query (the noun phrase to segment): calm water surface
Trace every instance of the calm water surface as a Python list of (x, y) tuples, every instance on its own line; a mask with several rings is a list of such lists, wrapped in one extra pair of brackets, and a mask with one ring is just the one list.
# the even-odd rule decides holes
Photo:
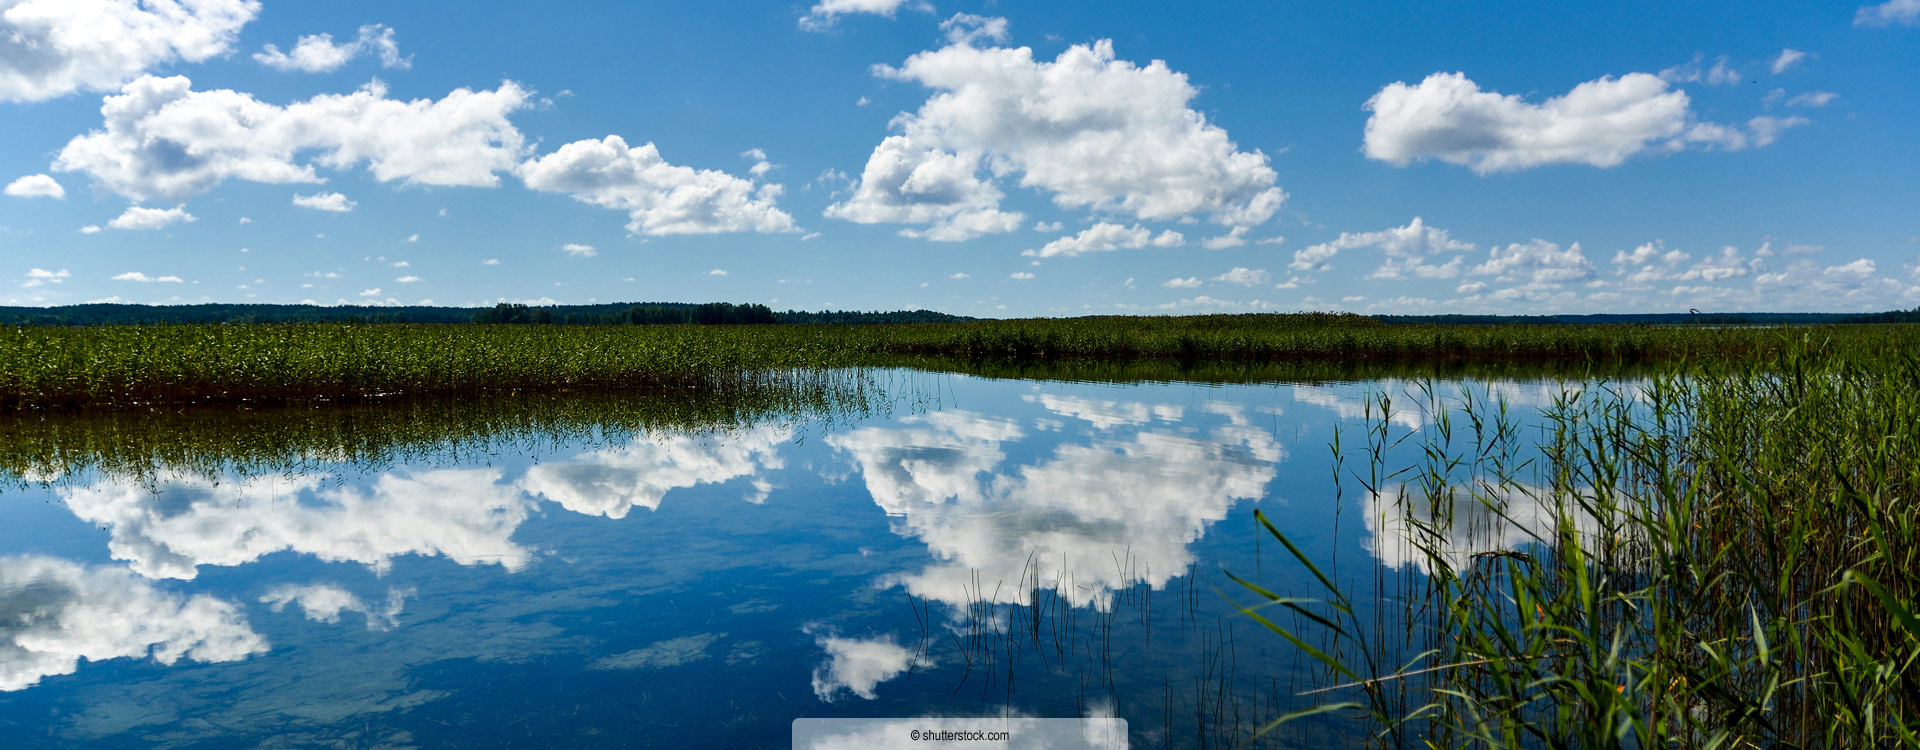
[[(1248, 598), (1221, 569), (1306, 593), (1306, 574), (1254, 526), (1259, 507), (1318, 560), (1335, 562), (1344, 578), (1374, 579), (1375, 528), (1353, 489), (1337, 502), (1328, 444), (1339, 425), (1355, 440), (1366, 394), (1407, 390), (1397, 381), (1315, 385), (1102, 385), (891, 373), (914, 393), (869, 414), (530, 442), (525, 449), (426, 455), (372, 466), (314, 457), (278, 471), (113, 476), (95, 469), (48, 477), (0, 493), (0, 747), (537, 747), (786, 747), (793, 718), (944, 715), (1119, 716), (1129, 720), (1135, 747), (1232, 746), (1261, 720), (1298, 706), (1289, 695), (1325, 682), (1276, 637), (1233, 610), (1220, 593)], [(1556, 384), (1497, 382), (1464, 386), (1505, 396), (1520, 410), (1550, 403)], [(1268, 738), (1277, 747), (1338, 737), (1342, 728), (1326, 722)], [(1396, 435), (1426, 424), (1427, 415), (1409, 407), (1388, 415)]]

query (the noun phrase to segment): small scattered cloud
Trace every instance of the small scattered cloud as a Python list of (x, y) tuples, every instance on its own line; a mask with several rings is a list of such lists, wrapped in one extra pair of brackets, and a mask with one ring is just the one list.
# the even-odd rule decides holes
[(1740, 83), (1741, 73), (1729, 64), (1729, 57), (1725, 55), (1718, 56), (1710, 67), (1704, 64), (1705, 58), (1704, 54), (1697, 54), (1690, 62), (1662, 70), (1658, 77), (1670, 82), (1681, 83), (1704, 83), (1708, 85), (1730, 85)]
[(183, 278), (174, 275), (150, 276), (138, 271), (130, 271), (110, 277), (114, 280), (147, 283), (183, 283)]
[(1229, 271), (1213, 278), (1215, 282), (1235, 284), (1245, 286), (1264, 285), (1270, 281), (1270, 274), (1265, 269), (1252, 269), (1241, 267), (1235, 267)]
[(30, 288), (62, 283), (71, 276), (69, 270), (64, 268), (56, 271), (38, 268), (31, 268), (26, 275), (26, 280), (19, 285), (23, 288)]
[(1784, 48), (1772, 62), (1770, 66), (1771, 72), (1777, 75), (1785, 72), (1801, 64), (1809, 57), (1808, 53), (1790, 48)]
[(413, 283), (421, 281), (421, 278), (417, 276), (410, 275), (406, 276), (403, 276), (396, 279), (396, 283)]
[(1232, 228), (1227, 235), (1216, 236), (1203, 241), (1202, 246), (1209, 250), (1218, 250), (1242, 246), (1246, 244), (1244, 237), (1249, 231), (1248, 227), (1238, 226)]
[(328, 72), (338, 69), (356, 57), (363, 55), (377, 55), (384, 68), (411, 68), (411, 58), (400, 56), (394, 29), (378, 24), (360, 26), (355, 40), (335, 44), (330, 33), (301, 36), (290, 50), (284, 52), (272, 44), (264, 45), (262, 51), (251, 56), (255, 61), (275, 70), (314, 73)]
[(948, 278), (954, 280), (961, 280), (970, 278), (970, 275), (963, 272), (957, 272), (948, 275)]
[(342, 194), (337, 193), (318, 193), (311, 195), (305, 195), (295, 194), (292, 199), (292, 205), (321, 211), (343, 213), (352, 211), (357, 204)]
[[(559, 248), (573, 257), (578, 257), (583, 258), (597, 256), (597, 251), (595, 247), (591, 245), (575, 243), (566, 243)], [(498, 261), (488, 262), (492, 264)]]
[(86, 225), (76, 231), (84, 235), (89, 235), (98, 234), (103, 231), (101, 227), (96, 225)]
[(182, 206), (169, 209), (160, 209), (131, 206), (120, 216), (108, 222), (110, 228), (122, 230), (150, 230), (159, 229), (175, 223), (196, 221), (195, 217), (187, 213)]
[(1030, 280), (1036, 278), (1035, 274), (1024, 272), (1015, 272), (1010, 274), (1010, 278), (1016, 280)]
[(64, 199), (66, 190), (53, 178), (45, 174), (34, 174), (18, 178), (4, 188), (4, 195), (22, 198), (41, 198)]
[(833, 29), (841, 16), (851, 14), (871, 14), (891, 18), (902, 8), (931, 13), (934, 7), (923, 0), (819, 0), (798, 23), (799, 28), (806, 31), (823, 32)]
[(1197, 288), (1202, 285), (1202, 281), (1196, 276), (1195, 277), (1175, 278), (1169, 280), (1162, 283), (1161, 286), (1167, 288)]
[(495, 258), (492, 258), (481, 261), (483, 265), (493, 266), (501, 264), (499, 260)]
[(707, 275), (711, 276), (724, 277), (729, 275), (728, 270), (716, 268), (707, 272)]
[(1884, 3), (1862, 7), (1855, 13), (1854, 24), (1858, 26), (1883, 27), (1895, 25), (1920, 26), (1920, 0), (1889, 0)]
[(1037, 250), (1024, 251), (1023, 255), (1031, 257), (1072, 257), (1088, 253), (1114, 251), (1122, 249), (1137, 249), (1151, 245), (1157, 247), (1176, 247), (1185, 244), (1184, 236), (1178, 232), (1166, 230), (1156, 235), (1146, 228), (1139, 225), (1127, 226), (1105, 222), (1100, 222), (1077, 234), (1053, 240)]
[(1821, 108), (1827, 105), (1839, 97), (1837, 93), (1826, 91), (1816, 91), (1800, 94), (1786, 101), (1787, 106), (1794, 107)]

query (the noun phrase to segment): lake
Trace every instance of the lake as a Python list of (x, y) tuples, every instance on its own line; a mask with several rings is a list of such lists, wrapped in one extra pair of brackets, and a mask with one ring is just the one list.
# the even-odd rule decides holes
[[(1415, 569), (1380, 541), (1380, 512), (1352, 485), (1337, 491), (1330, 442), (1363, 443), (1369, 394), (1393, 393), (1395, 406), (1372, 420), (1394, 439), (1428, 424), (1420, 386), (1400, 380), (1299, 384), (1094, 383), (985, 378), (894, 370), (869, 372), (857, 398), (801, 408), (722, 409), (726, 419), (597, 417), (646, 396), (583, 396), (566, 418), (473, 416), (431, 405), (125, 417), (124, 423), (32, 426), (43, 462), (0, 492), (0, 747), (533, 747), (787, 747), (793, 719), (818, 717), (1010, 716), (1126, 718), (1134, 747), (1250, 747), (1249, 732), (1274, 716), (1310, 704), (1295, 694), (1337, 683), (1227, 601), (1253, 599), (1224, 572), (1310, 594), (1309, 575), (1253, 519), (1259, 508), (1308, 555), (1373, 595), (1389, 596)], [(1504, 398), (1523, 424), (1562, 389), (1555, 381), (1439, 382), (1432, 391)], [(1354, 739), (1354, 729), (1322, 716), (1260, 739), (1269, 746)], [(457, 438), (409, 433), (397, 449), (382, 438), (438, 418), (462, 424)], [(572, 409), (569, 396), (554, 396), (541, 408)]]

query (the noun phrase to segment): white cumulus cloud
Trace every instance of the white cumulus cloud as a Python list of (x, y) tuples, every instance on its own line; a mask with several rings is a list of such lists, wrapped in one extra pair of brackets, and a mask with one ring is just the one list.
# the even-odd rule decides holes
[(124, 281), (130, 281), (144, 283), (184, 283), (182, 278), (174, 275), (150, 276), (138, 271), (131, 271), (113, 276), (111, 280)]
[(257, 15), (261, 5), (255, 0), (0, 0), (0, 101), (36, 101), (54, 98), (82, 89), (111, 90), (152, 67), (175, 61), (198, 62), (227, 53), (242, 27)]
[(344, 213), (352, 211), (357, 204), (342, 194), (336, 193), (318, 193), (311, 195), (294, 195), (292, 199), (292, 205), (323, 211)]
[(1585, 164), (1603, 168), (1616, 166), (1644, 150), (1675, 151), (1695, 143), (1730, 150), (1768, 145), (1781, 129), (1800, 124), (1755, 117), (1744, 133), (1737, 127), (1694, 121), (1687, 93), (1670, 88), (1667, 79), (1641, 72), (1583, 82), (1564, 95), (1536, 104), (1517, 96), (1485, 91), (1461, 73), (1434, 73), (1417, 85), (1398, 82), (1386, 86), (1365, 104), (1372, 113), (1366, 125), (1364, 145), (1366, 156), (1400, 166), (1431, 158), (1468, 167), (1481, 174), (1519, 170), (1554, 164)]
[(1415, 271), (1426, 267), (1422, 259), (1441, 253), (1473, 250), (1472, 243), (1452, 239), (1447, 230), (1426, 225), (1421, 217), (1415, 216), (1407, 226), (1371, 232), (1343, 233), (1333, 241), (1316, 244), (1295, 252), (1289, 268), (1300, 271), (1323, 271), (1331, 268), (1330, 261), (1343, 251), (1366, 248), (1379, 248), (1389, 261), (1382, 269)]
[(4, 195), (23, 198), (46, 198), (61, 199), (65, 198), (65, 189), (49, 175), (35, 174), (20, 177), (7, 185), (4, 190)]
[(1185, 238), (1178, 232), (1166, 230), (1156, 235), (1150, 230), (1139, 225), (1127, 226), (1105, 222), (1100, 222), (1074, 235), (1053, 240), (1037, 250), (1027, 250), (1022, 255), (1044, 257), (1066, 256), (1071, 257), (1087, 253), (1115, 251), (1121, 249), (1138, 249), (1151, 245), (1157, 247), (1177, 247), (1184, 244)]
[(785, 466), (777, 450), (794, 439), (792, 427), (764, 426), (736, 433), (662, 433), (637, 439), (625, 446), (580, 454), (568, 460), (546, 463), (530, 468), (518, 484), (524, 491), (557, 503), (571, 512), (617, 519), (625, 517), (633, 507), (657, 510), (666, 494), (673, 489), (726, 482), (737, 478), (754, 477)]
[(290, 604), (298, 605), (307, 619), (331, 624), (339, 622), (343, 612), (356, 612), (365, 616), (368, 630), (387, 630), (398, 625), (398, 617), (403, 611), (405, 600), (414, 594), (413, 588), (389, 588), (386, 600), (378, 607), (369, 604), (356, 595), (339, 586), (330, 584), (285, 584), (275, 587), (259, 598), (260, 602), (269, 605), (272, 611), (279, 612)]
[(223, 476), (214, 478), (168, 473), (146, 479), (114, 478), (57, 491), (61, 500), (78, 518), (108, 529), (108, 551), (138, 574), (151, 578), (193, 579), (201, 565), (231, 566), (244, 564), (276, 552), (289, 551), (331, 562), (356, 562), (384, 572), (398, 555), (443, 555), (463, 565), (493, 564), (516, 570), (531, 560), (532, 551), (511, 541), (514, 530), (529, 516), (536, 503), (514, 487), (500, 484), (497, 469), (447, 469), (408, 474), (382, 474), (368, 487), (338, 486), (320, 474), (250, 478)]
[(828, 656), (827, 661), (817, 667), (812, 676), (813, 691), (819, 699), (830, 703), (843, 691), (867, 700), (875, 700), (877, 686), (898, 676), (916, 663), (916, 653), (901, 646), (890, 635), (863, 639), (823, 635), (815, 640)]
[(1212, 279), (1217, 282), (1236, 284), (1246, 286), (1264, 285), (1270, 281), (1270, 275), (1265, 269), (1250, 269), (1242, 267), (1236, 267)]
[(1088, 45), (1073, 45), (1052, 61), (1036, 60), (1030, 48), (978, 47), (963, 42), (913, 55), (899, 67), (877, 66), (875, 72), (880, 78), (922, 84), (935, 92), (917, 111), (896, 116), (892, 126), (900, 132), (877, 145), (852, 196), (827, 208), (826, 215), (856, 222), (926, 224), (928, 239), (960, 239), (1018, 228), (1024, 216), (999, 210), (1001, 180), (1050, 194), (1056, 205), (1165, 221), (1205, 214), (1224, 226), (1254, 226), (1269, 219), (1285, 199), (1264, 152), (1239, 150), (1222, 129), (1188, 106), (1198, 91), (1185, 76), (1158, 60), (1143, 66), (1116, 57), (1110, 40)]
[(134, 199), (186, 200), (230, 178), (270, 184), (324, 183), (315, 166), (344, 170), (363, 163), (378, 181), (421, 185), (493, 187), (499, 183), (497, 172), (511, 170), (524, 153), (524, 139), (507, 117), (528, 105), (530, 92), (509, 81), (492, 91), (457, 89), (439, 100), (389, 100), (385, 85), (376, 81), (349, 95), (326, 94), (282, 107), (233, 90), (194, 91), (187, 77), (148, 77), (127, 84), (120, 94), (106, 97), (101, 110), (106, 127), (72, 139), (54, 160), (55, 170), (85, 172), (104, 188)]
[(122, 230), (150, 230), (162, 228), (175, 223), (196, 221), (194, 217), (179, 206), (169, 209), (162, 209), (131, 206), (119, 216), (107, 223), (109, 227)]
[(267, 641), (249, 627), (243, 612), (232, 603), (206, 595), (184, 596), (163, 590), (118, 567), (89, 567), (49, 557), (31, 556), (0, 559), (0, 692), (17, 691), (36, 685), (43, 677), (75, 673), (80, 661), (150, 658), (167, 666), (184, 659), (206, 663), (237, 661), (268, 650)]
[(931, 12), (933, 7), (923, 0), (819, 0), (799, 22), (799, 28), (809, 31), (823, 31), (833, 28), (841, 15), (858, 13), (879, 15), (891, 18), (901, 8)]
[(315, 73), (336, 70), (354, 58), (364, 54), (378, 55), (384, 68), (409, 68), (412, 60), (400, 55), (394, 29), (378, 24), (362, 25), (355, 40), (336, 44), (330, 34), (305, 35), (300, 37), (291, 50), (284, 52), (272, 44), (265, 44), (262, 51), (252, 56), (254, 60), (277, 70)]
[(628, 232), (653, 236), (739, 232), (777, 233), (799, 231), (791, 216), (774, 205), (784, 189), (779, 184), (764, 184), (716, 170), (700, 170), (666, 163), (653, 143), (631, 148), (620, 136), (610, 135), (600, 140), (582, 140), (564, 145), (554, 153), (525, 162), (518, 169), (519, 176), (534, 190), (563, 193), (588, 204), (629, 212)]

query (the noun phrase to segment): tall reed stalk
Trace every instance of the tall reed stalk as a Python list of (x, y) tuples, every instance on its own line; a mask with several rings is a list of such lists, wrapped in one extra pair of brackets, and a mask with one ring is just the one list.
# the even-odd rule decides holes
[[(1444, 398), (1431, 389), (1412, 395), (1428, 413), (1420, 430), (1396, 439), (1387, 427), (1393, 396), (1374, 396), (1367, 420), (1363, 465), (1345, 478), (1363, 486), (1376, 554), (1375, 599), (1362, 599), (1348, 579), (1323, 571), (1269, 522), (1267, 527), (1311, 573), (1312, 598), (1293, 598), (1242, 580), (1259, 601), (1242, 609), (1322, 664), (1331, 683), (1300, 698), (1308, 706), (1266, 728), (1320, 713), (1364, 720), (1369, 743), (1393, 747), (1798, 748), (1920, 746), (1920, 623), (1913, 606), (1920, 577), (1920, 353), (1893, 350), (1873, 358), (1836, 358), (1824, 341), (1797, 336), (1764, 356), (1738, 363), (1678, 364), (1647, 382), (1570, 385), (1537, 424), (1524, 425), (1485, 390)], [(1405, 457), (1408, 440), (1419, 456), (1395, 468), (1389, 456)]]

